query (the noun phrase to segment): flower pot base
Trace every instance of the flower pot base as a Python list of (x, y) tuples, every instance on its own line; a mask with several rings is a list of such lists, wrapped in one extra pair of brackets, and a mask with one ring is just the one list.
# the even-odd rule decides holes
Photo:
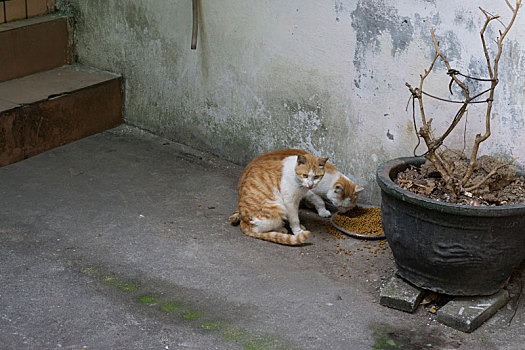
[(425, 160), (421, 158), (400, 158), (382, 164), (377, 170), (377, 181), (381, 188), (382, 198), (381, 210), (383, 229), (394, 256), (399, 275), (411, 283), (421, 288), (448, 295), (491, 295), (501, 289), (509, 278), (513, 270), (525, 257), (525, 204), (497, 207), (472, 207), (434, 201), (402, 189), (391, 180), (410, 165), (421, 165)]

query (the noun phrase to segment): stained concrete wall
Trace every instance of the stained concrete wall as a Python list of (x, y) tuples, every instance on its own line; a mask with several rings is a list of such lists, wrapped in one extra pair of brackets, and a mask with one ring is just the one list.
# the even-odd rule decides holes
[[(127, 122), (188, 145), (212, 152), (241, 164), (264, 150), (286, 147), (300, 147), (316, 154), (329, 156), (340, 169), (354, 178), (368, 190), (361, 196), (364, 202), (379, 203), (379, 191), (375, 183), (375, 169), (380, 162), (393, 157), (412, 155), (416, 142), (410, 107), (406, 112), (409, 95), (405, 81), (417, 86), (421, 72), (428, 67), (434, 51), (429, 31), (434, 26), (443, 49), (457, 69), (466, 74), (487, 77), (487, 72), (479, 38), (479, 30), (485, 19), (478, 6), (503, 16), (502, 22), (507, 22), (509, 13), (503, 0), (325, 0), (200, 0), (200, 24), (197, 50), (191, 51), (192, 0), (57, 0), (57, 9), (76, 16), (76, 53), (80, 62), (123, 74), (125, 78), (126, 112)], [(525, 129), (523, 112), (525, 104), (525, 11), (523, 8), (505, 44), (493, 118), (493, 135), (488, 144), (482, 146), (481, 153), (525, 157)], [(428, 112), (439, 132), (453, 116), (458, 105), (439, 106), (428, 99)], [(444, 74), (444, 65), (438, 64), (435, 69), (441, 75), (428, 79), (428, 92), (448, 98), (461, 95), (458, 89), (452, 97), (447, 91), (449, 78)], [(467, 129), (483, 131), (482, 110), (473, 107), (469, 110)], [(451, 136), (452, 146), (464, 148), (463, 131)], [(483, 83), (472, 83), (472, 88), (483, 88)], [(467, 151), (472, 139), (467, 132)]]

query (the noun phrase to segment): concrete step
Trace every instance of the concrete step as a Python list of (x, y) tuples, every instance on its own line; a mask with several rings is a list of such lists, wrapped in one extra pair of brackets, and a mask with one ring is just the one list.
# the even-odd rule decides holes
[(63, 66), (73, 62), (73, 18), (51, 14), (43, 16), (12, 22), (0, 24), (0, 82), (13, 79)]
[(68, 65), (59, 68), (0, 83), (0, 166), (4, 166), (93, 134), (112, 128), (122, 123), (123, 117), (123, 101), (122, 78), (118, 75), (79, 65)]
[(42, 15), (53, 12), (55, 9), (55, 0), (0, 0), (0, 23), (8, 22), (16, 20), (28, 18)]

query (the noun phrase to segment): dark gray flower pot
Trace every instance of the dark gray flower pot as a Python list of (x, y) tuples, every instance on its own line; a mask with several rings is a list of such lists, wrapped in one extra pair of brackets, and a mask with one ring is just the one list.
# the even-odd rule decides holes
[(525, 257), (525, 204), (494, 207), (483, 207), (465, 206), (440, 202), (423, 197), (402, 189), (391, 180), (401, 171), (405, 170), (410, 164), (417, 165), (424, 163), (424, 158), (407, 157), (394, 159), (380, 165), (377, 170), (376, 178), (381, 190), (382, 199), (381, 212), (383, 229), (394, 256), (398, 275), (415, 285), (428, 290), (451, 295), (490, 295), (502, 288), (509, 278), (512, 272)]

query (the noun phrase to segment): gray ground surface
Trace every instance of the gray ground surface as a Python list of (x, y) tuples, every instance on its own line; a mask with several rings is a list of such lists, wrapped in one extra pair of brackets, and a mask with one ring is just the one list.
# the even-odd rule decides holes
[(390, 251), (375, 256), (367, 252), (349, 255), (337, 253), (338, 247), (352, 251), (367, 244), (355, 239), (337, 239), (327, 230), (326, 221), (305, 210), (301, 214), (303, 224), (314, 232), (306, 246), (288, 247), (250, 238), (229, 223), (228, 217), (236, 206), (236, 182), (242, 168), (235, 165), (129, 127), (123, 126), (0, 169), (0, 349), (389, 349), (523, 349), (525, 342), (525, 320), (523, 299), (509, 327), (516, 298), (472, 334), (465, 334), (437, 323), (435, 316), (422, 306), (414, 315), (379, 306), (379, 289), (392, 275), (394, 266)]

